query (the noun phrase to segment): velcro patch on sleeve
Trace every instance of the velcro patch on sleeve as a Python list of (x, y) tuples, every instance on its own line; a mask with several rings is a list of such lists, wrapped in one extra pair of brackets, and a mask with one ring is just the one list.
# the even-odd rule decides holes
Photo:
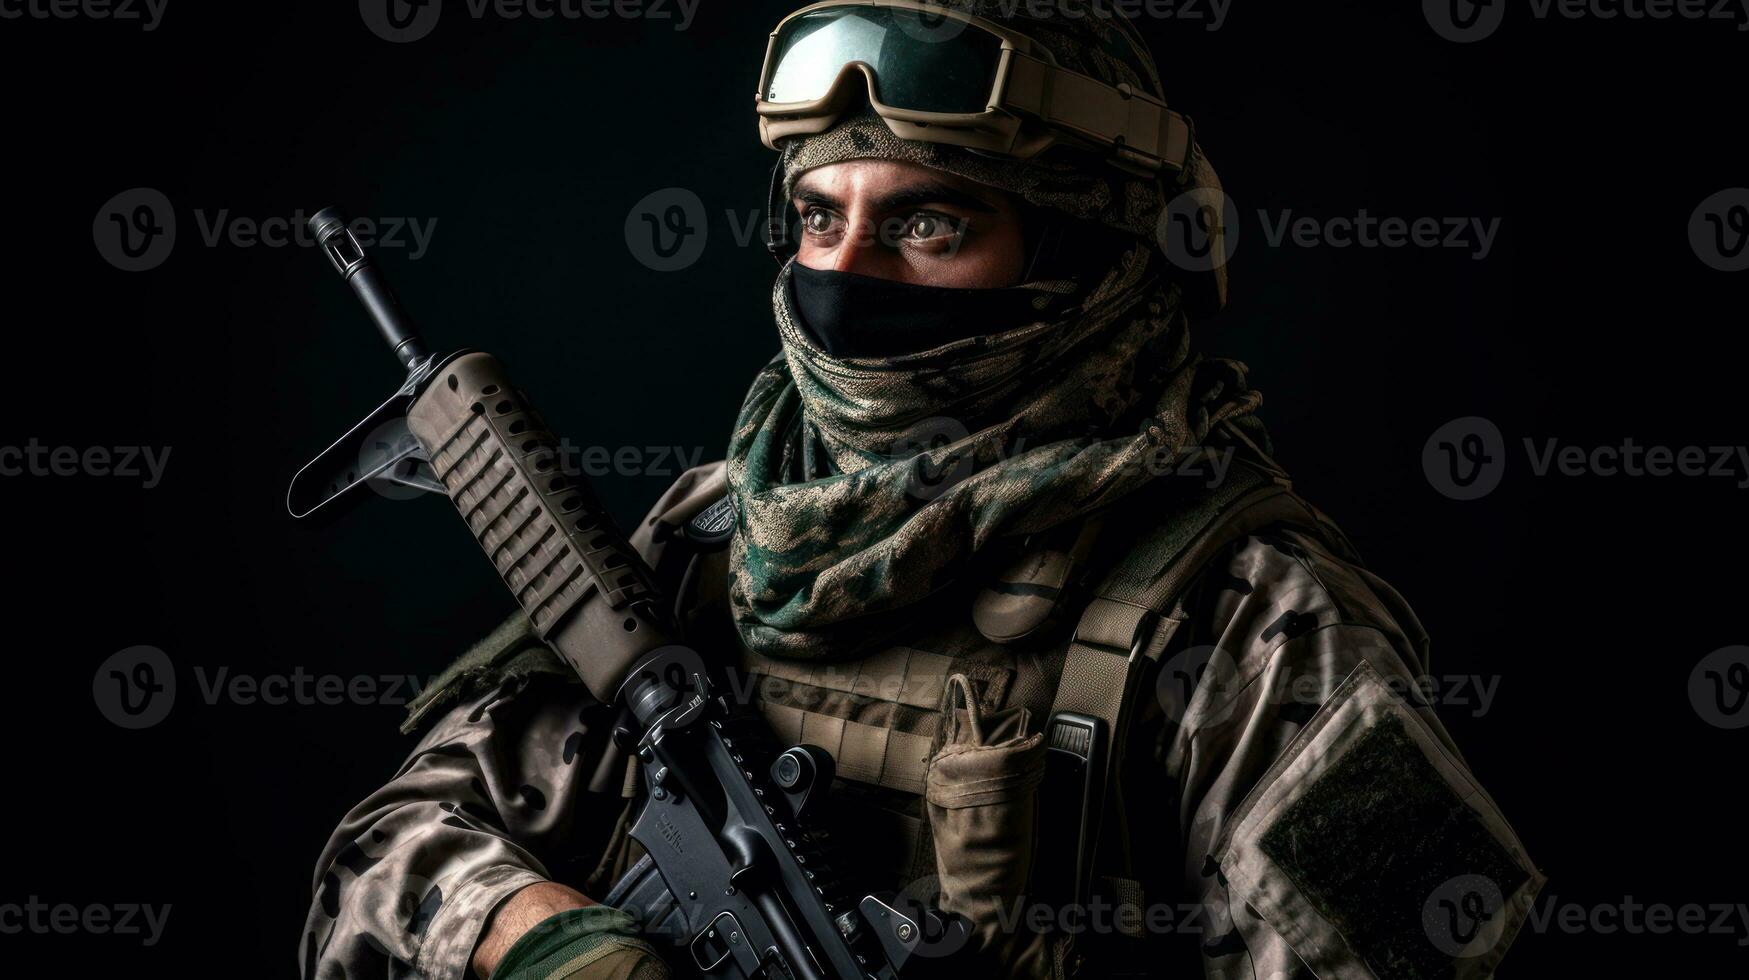
[(1397, 713), (1380, 716), (1259, 835), (1257, 845), (1318, 913), (1330, 922), (1375, 975), (1384, 980), (1454, 977), (1456, 961), (1503, 916), (1503, 897), (1516, 894), (1531, 876), (1430, 762)]
[(1212, 849), (1229, 906), (1245, 905), (1314, 974), (1324, 980), (1485, 980), (1493, 976), (1530, 913), (1545, 879), (1495, 803), (1471, 774), (1430, 712), (1406, 700), (1370, 660), (1362, 659), (1256, 782), (1239, 807), (1225, 814), (1225, 827)]

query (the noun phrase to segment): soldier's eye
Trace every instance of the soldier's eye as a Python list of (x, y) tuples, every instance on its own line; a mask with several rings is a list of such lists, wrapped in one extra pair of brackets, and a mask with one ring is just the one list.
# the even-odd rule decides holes
[(966, 230), (964, 223), (943, 215), (930, 213), (918, 213), (907, 219), (904, 236), (908, 241), (919, 244), (940, 245), (952, 242), (964, 234)]
[(811, 234), (822, 235), (829, 233), (832, 229), (834, 222), (834, 216), (828, 210), (817, 208), (810, 208), (803, 216), (803, 224), (806, 231)]
[(912, 218), (909, 232), (912, 237), (920, 239), (929, 239), (938, 237), (950, 231), (948, 223), (935, 215), (917, 215)]

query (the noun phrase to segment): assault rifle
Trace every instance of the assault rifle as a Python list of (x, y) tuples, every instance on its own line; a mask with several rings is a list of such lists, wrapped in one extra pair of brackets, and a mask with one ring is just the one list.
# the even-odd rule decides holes
[(286, 499), (293, 517), (303, 518), (368, 485), (403, 493), (405, 488), (446, 494), (544, 641), (570, 664), (596, 699), (622, 708), (615, 740), (636, 756), (646, 790), (644, 805), (629, 833), (650, 855), (607, 898), (640, 910), (663, 909), (663, 922), (645, 925), (684, 946), (690, 955), (670, 951), (709, 978), (910, 979), (967, 942), (965, 921), (883, 895), (862, 894), (834, 864), (829, 830), (819, 820), (820, 803), (833, 782), (834, 760), (815, 745), (780, 748), (756, 711), (735, 702), (702, 657), (680, 640), (651, 570), (614, 523), (583, 475), (561, 471), (558, 442), (495, 357), (480, 352), (431, 353), (339, 212), (326, 208), (308, 221), (316, 241), (362, 304), (408, 374), (391, 398), (294, 476)]

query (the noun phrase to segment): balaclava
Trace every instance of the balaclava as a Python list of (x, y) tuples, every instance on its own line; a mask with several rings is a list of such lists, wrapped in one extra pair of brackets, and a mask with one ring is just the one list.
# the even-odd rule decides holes
[[(740, 636), (750, 649), (769, 656), (816, 659), (853, 657), (886, 642), (916, 618), (917, 606), (954, 585), (995, 545), (1052, 529), (1117, 502), (1170, 469), (1162, 464), (1197, 449), (1213, 425), (1231, 418), (1252, 427), (1260, 395), (1246, 386), (1243, 365), (1193, 356), (1185, 298), (1189, 288), (1211, 309), (1225, 296), (1220, 272), (1195, 281), (1174, 275), (1155, 241), (1155, 228), (1171, 195), (1220, 185), (1198, 147), (1182, 180), (1130, 176), (1078, 151), (1055, 148), (1027, 162), (898, 138), (877, 115), (850, 116), (826, 132), (786, 142), (781, 160), (784, 192), (807, 170), (852, 159), (890, 159), (920, 164), (1013, 193), (1030, 205), (1127, 233), (1127, 247), (1111, 251), (1109, 269), (1084, 281), (1040, 280), (996, 292), (976, 308), (950, 307), (947, 316), (971, 318), (995, 330), (944, 329), (910, 349), (873, 356), (840, 356), (826, 350), (796, 310), (793, 260), (782, 269), (773, 293), (782, 352), (754, 380), (730, 440), (728, 474), (740, 521), (730, 549), (730, 599)], [(953, 0), (945, 5), (1012, 26), (1049, 48), (1060, 64), (1104, 81), (1161, 93), (1159, 77), (1131, 25), (1106, 9), (1066, 0), (1032, 13), (1002, 0)], [(876, 285), (870, 295), (895, 295)]]

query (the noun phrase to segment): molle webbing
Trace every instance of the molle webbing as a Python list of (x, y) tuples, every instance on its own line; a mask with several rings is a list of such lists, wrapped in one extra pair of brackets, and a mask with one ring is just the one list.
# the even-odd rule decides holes
[(1015, 671), (1007, 665), (895, 646), (855, 661), (823, 663), (776, 659), (745, 652), (742, 661), (749, 683), (754, 684), (763, 711), (780, 741), (815, 744), (832, 752), (840, 777), (915, 794), (923, 793), (925, 762), (937, 741), (941, 716), (938, 711), (948, 676), (963, 672), (974, 680), (983, 710), (996, 711), (1006, 703)]

